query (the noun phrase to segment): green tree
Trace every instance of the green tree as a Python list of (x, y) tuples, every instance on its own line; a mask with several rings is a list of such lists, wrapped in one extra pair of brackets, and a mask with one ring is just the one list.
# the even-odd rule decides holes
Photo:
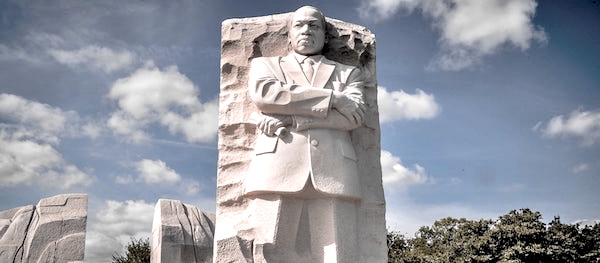
[(402, 259), (406, 259), (408, 255), (405, 253), (409, 252), (409, 249), (407, 241), (404, 236), (398, 232), (388, 232), (387, 236), (388, 256), (388, 263), (399, 263), (406, 262)]
[(569, 262), (576, 262), (579, 257), (579, 251), (584, 245), (581, 240), (578, 225), (566, 224), (561, 223), (560, 217), (555, 217), (548, 225), (546, 236), (547, 241), (546, 254), (546, 258), (545, 262), (554, 262), (558, 263)]
[(421, 227), (413, 239), (407, 240), (407, 250), (401, 254), (405, 257), (401, 260), (396, 262), (489, 262), (492, 257), (491, 251), (489, 231), (493, 222), (490, 220), (479, 220), (475, 221), (462, 218), (456, 219), (449, 217), (436, 221), (432, 227)]
[(534, 263), (538, 262), (551, 263), (600, 263), (600, 224), (582, 227), (578, 225), (563, 224), (558, 216), (546, 225), (542, 221), (542, 214), (526, 209), (512, 211), (496, 220), (473, 220), (446, 218), (436, 221), (431, 227), (427, 226), (421, 227), (414, 238), (406, 238), (397, 232), (388, 232), (388, 263), (452, 263), (456, 262), (483, 263)]
[(148, 237), (147, 239), (139, 239), (131, 238), (131, 240), (126, 247), (126, 252), (124, 256), (120, 255), (112, 255), (112, 263), (150, 263), (151, 251)]
[(495, 225), (491, 233), (494, 255), (496, 256), (494, 262), (506, 263), (531, 262), (544, 262), (545, 255), (546, 231), (545, 225), (541, 220), (541, 213), (532, 211), (526, 208), (519, 211), (514, 210), (505, 215), (501, 216)]
[(596, 223), (595, 225), (591, 226), (585, 226), (580, 230), (579, 241), (580, 246), (579, 250), (579, 254), (582, 260), (578, 262), (600, 263), (600, 223)]

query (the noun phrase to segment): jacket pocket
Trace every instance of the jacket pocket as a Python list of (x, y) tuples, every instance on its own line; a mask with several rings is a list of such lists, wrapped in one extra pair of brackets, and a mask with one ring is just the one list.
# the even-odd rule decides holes
[(260, 134), (255, 141), (254, 150), (255, 155), (265, 154), (266, 153), (274, 153), (276, 149), (278, 140), (277, 136), (270, 137), (263, 134)]
[(351, 142), (341, 141), (339, 141), (340, 146), (342, 153), (342, 154), (344, 157), (354, 161), (357, 161), (358, 159), (354, 148)]

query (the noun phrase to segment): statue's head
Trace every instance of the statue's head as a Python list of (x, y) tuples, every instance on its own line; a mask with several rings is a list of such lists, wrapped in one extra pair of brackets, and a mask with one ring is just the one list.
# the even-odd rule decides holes
[(321, 11), (318, 8), (310, 6), (305, 6), (296, 10), (292, 15), (289, 24), (289, 32), (288, 37), (294, 51), (299, 54), (306, 55), (311, 55), (320, 54), (326, 41), (325, 32), (326, 34), (326, 24), (325, 17)]

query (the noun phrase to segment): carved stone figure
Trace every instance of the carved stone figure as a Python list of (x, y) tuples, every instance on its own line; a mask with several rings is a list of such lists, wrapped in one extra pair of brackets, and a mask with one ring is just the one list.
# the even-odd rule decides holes
[[(245, 193), (251, 198), (255, 211), (257, 232), (253, 249), (255, 262), (280, 262), (284, 258), (290, 262), (350, 262), (356, 259), (357, 243), (357, 225), (356, 205), (361, 195), (356, 163), (357, 157), (348, 131), (361, 126), (366, 106), (363, 99), (363, 85), (360, 69), (329, 60), (320, 54), (325, 43), (326, 22), (323, 14), (315, 7), (302, 7), (294, 13), (290, 22), (289, 40), (294, 50), (286, 57), (256, 57), (251, 63), (248, 82), (250, 97), (264, 116), (257, 125), (262, 132), (256, 140), (253, 158), (245, 184)], [(288, 131), (277, 136), (274, 132), (283, 127)], [(270, 215), (265, 217), (265, 211), (270, 211)]]
[(381, 179), (379, 133), (376, 94), (374, 35), (362, 27), (327, 18), (316, 7), (301, 7), (293, 13), (245, 19), (232, 19), (222, 22), (222, 43), (219, 148), (219, 168), (217, 180), (217, 222), (215, 232), (215, 262), (386, 262), (385, 204)]

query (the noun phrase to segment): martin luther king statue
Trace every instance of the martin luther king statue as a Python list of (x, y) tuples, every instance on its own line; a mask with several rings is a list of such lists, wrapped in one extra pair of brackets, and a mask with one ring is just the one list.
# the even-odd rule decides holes
[(250, 97), (260, 112), (260, 117), (255, 117), (260, 134), (255, 143), (254, 154), (245, 183), (245, 193), (251, 200), (254, 211), (261, 220), (256, 220), (257, 233), (253, 247), (255, 262), (355, 262), (357, 249), (357, 204), (362, 200), (357, 163), (357, 157), (349, 132), (362, 125), (366, 107), (363, 97), (364, 86), (360, 70), (356, 67), (335, 62), (321, 55), (326, 39), (326, 24), (324, 15), (315, 7), (305, 6), (294, 12), (289, 23), (289, 40), (293, 50), (285, 57), (259, 57), (252, 60), (250, 68), (248, 85)]
[(217, 201), (214, 262), (295, 263), (331, 262), (358, 263), (387, 262), (385, 211), (380, 159), (380, 138), (377, 99), (377, 83), (375, 69), (375, 35), (364, 27), (325, 17), (317, 7), (304, 6), (291, 13), (249, 18), (236, 18), (225, 20), (222, 24), (221, 57), (221, 85), (219, 115), (219, 167), (217, 179)]

